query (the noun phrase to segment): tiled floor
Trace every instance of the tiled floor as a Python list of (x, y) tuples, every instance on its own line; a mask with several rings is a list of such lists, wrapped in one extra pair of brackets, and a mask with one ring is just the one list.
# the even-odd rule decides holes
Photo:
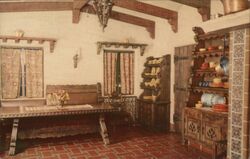
[[(13, 157), (9, 157), (6, 152), (0, 154), (0, 159), (158, 159), (198, 159), (201, 155), (197, 152), (193, 150), (188, 152), (185, 146), (181, 146), (181, 139), (178, 135), (171, 133), (163, 133), (149, 132), (137, 127), (123, 128), (118, 129), (110, 134), (112, 144), (107, 146), (103, 145), (102, 139), (98, 134), (88, 135), (84, 135), (69, 137), (59, 138), (55, 139), (23, 140), (18, 143), (24, 147), (26, 147), (19, 151), (17, 155)], [(209, 157), (202, 156), (202, 159), (209, 159)]]

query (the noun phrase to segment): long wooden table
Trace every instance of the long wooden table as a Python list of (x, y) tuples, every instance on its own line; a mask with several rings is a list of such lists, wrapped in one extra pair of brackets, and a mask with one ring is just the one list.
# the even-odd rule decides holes
[[(119, 111), (119, 110), (113, 107), (108, 104), (96, 104), (92, 105), (76, 105), (62, 106), (64, 107), (58, 106), (36, 106), (14, 107), (1, 107), (0, 110), (0, 119), (1, 123), (0, 124), (6, 120), (13, 119), (11, 137), (9, 151), (9, 155), (15, 155), (16, 149), (18, 130), (19, 121), (25, 118), (30, 118), (56, 116), (65, 116), (91, 114), (95, 114), (99, 115), (99, 119), (100, 133), (102, 137), (104, 144), (109, 144), (110, 142), (109, 140), (107, 128), (105, 122), (105, 114)], [(0, 143), (1, 145), (1, 140)]]

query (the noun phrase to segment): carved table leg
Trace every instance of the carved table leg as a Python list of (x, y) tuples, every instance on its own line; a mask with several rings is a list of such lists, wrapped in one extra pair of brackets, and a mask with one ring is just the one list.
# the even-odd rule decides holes
[(11, 138), (9, 151), (9, 155), (15, 155), (16, 145), (17, 138), (18, 128), (19, 119), (14, 119), (13, 121), (13, 125), (12, 129)]
[(99, 117), (100, 131), (100, 133), (102, 137), (104, 144), (107, 145), (110, 143), (108, 136), (107, 128), (105, 123), (105, 119), (103, 114), (102, 113)]

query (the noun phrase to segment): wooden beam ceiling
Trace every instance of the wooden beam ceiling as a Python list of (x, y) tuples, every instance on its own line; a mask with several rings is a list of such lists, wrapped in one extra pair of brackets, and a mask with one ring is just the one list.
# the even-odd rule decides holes
[(210, 14), (211, 4), (210, 0), (170, 0), (181, 4), (182, 4), (196, 8), (197, 8), (198, 13), (201, 14), (203, 22), (204, 21), (206, 21), (210, 19)]
[[(151, 20), (146, 19), (134, 16), (123, 13), (118, 12), (116, 11), (112, 11), (111, 14), (110, 18), (116, 20), (131, 24), (140, 26), (145, 28), (149, 33), (151, 38), (155, 39), (155, 22)], [(80, 11), (85, 12), (92, 14), (96, 14), (95, 11), (92, 6), (88, 5)]]
[(134, 16), (118, 12), (114, 11), (112, 11), (111, 16), (111, 18), (117, 20), (128, 23), (140, 26), (146, 28), (146, 29), (149, 33), (151, 38), (155, 39), (155, 22), (150, 20)]
[[(40, 3), (32, 2), (13, 2), (9, 3), (7, 2), (5, 3), (1, 2), (0, 5), (0, 12), (22, 12), (41, 11), (53, 11), (72, 10), (73, 8), (73, 3), (71, 2), (42, 2), (44, 3), (38, 2)], [(155, 38), (155, 22), (150, 20), (130, 15), (124, 13), (120, 13), (113, 10), (110, 18), (120, 21), (143, 27), (150, 33), (150, 38)], [(96, 14), (92, 6), (85, 4), (84, 3), (85, 7), (82, 7), (82, 8), (77, 5), (81, 12), (86, 12), (92, 14)]]
[(73, 15), (72, 22), (75, 23), (79, 23), (80, 19), (80, 15), (81, 11), (80, 10), (90, 1), (88, 0), (74, 0), (73, 2), (72, 17)]
[(150, 15), (162, 18), (167, 19), (171, 26), (173, 31), (176, 32), (178, 31), (178, 13), (175, 11), (163, 8), (156, 6), (155, 6), (145, 3), (134, 0), (113, 0), (113, 1), (115, 5), (116, 6), (139, 12)]
[(170, 0), (172, 1), (183, 4), (189, 6), (196, 8), (210, 7), (208, 6), (210, 6), (209, 3), (210, 5), (210, 0)]

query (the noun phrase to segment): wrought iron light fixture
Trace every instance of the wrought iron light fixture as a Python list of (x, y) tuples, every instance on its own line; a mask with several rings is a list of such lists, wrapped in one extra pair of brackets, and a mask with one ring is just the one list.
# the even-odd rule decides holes
[(112, 9), (112, 8), (114, 4), (112, 0), (93, 0), (93, 5), (95, 9), (96, 13), (98, 16), (99, 21), (103, 29), (104, 30), (108, 23), (108, 20), (110, 16)]

